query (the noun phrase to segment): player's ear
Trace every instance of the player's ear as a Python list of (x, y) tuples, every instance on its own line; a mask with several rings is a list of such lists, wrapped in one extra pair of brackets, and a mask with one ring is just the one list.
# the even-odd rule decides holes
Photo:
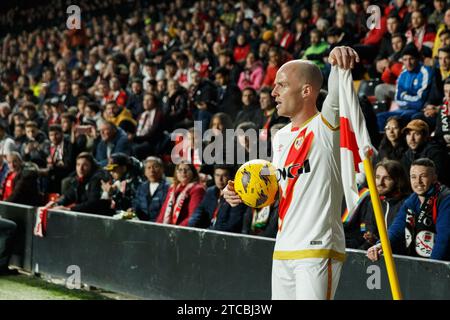
[(302, 94), (303, 99), (304, 98), (308, 97), (312, 95), (312, 86), (308, 84), (304, 84), (306, 85), (303, 85), (301, 90)]

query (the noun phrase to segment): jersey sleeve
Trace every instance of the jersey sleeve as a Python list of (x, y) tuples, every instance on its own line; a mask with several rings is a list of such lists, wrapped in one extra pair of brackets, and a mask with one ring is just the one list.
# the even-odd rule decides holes
[(338, 67), (332, 66), (328, 81), (328, 94), (323, 104), (321, 112), (322, 119), (325, 124), (332, 130), (336, 129), (339, 125), (339, 84)]

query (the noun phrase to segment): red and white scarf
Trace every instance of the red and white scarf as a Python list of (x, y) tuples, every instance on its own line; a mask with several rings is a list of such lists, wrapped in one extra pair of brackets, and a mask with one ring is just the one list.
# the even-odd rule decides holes
[(187, 184), (178, 196), (175, 198), (176, 193), (184, 186), (179, 185), (175, 187), (170, 188), (169, 193), (169, 199), (164, 213), (163, 222), (165, 224), (176, 224), (177, 221), (182, 208), (183, 204), (187, 197), (189, 192), (195, 184), (195, 182), (190, 182), (192, 183)]

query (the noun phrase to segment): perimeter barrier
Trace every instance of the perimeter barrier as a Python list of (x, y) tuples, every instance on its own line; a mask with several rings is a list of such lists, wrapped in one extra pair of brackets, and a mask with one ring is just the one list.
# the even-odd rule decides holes
[[(146, 299), (231, 299), (235, 300), (258, 299), (270, 299), (272, 254), (275, 240), (259, 237), (137, 221), (118, 220), (110, 217), (73, 212), (48, 211), (46, 236), (42, 238), (33, 235), (36, 208), (0, 202), (0, 215), (17, 223), (19, 227), (11, 264), (31, 272), (64, 279), (72, 283), (75, 276), (82, 283), (112, 291), (131, 295)], [(450, 263), (400, 256), (394, 256), (399, 276), (400, 285), (405, 299), (450, 299)], [(335, 299), (392, 299), (383, 260), (372, 264), (362, 251), (348, 249), (346, 259)]]

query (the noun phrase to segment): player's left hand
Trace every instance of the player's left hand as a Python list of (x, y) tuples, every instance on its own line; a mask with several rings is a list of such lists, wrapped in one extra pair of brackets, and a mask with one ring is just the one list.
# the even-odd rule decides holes
[(332, 66), (336, 65), (340, 68), (346, 69), (350, 69), (354, 67), (356, 63), (358, 63), (360, 60), (359, 56), (356, 51), (352, 48), (347, 46), (339, 46), (341, 47), (336, 47), (330, 52), (329, 57), (329, 61)]

